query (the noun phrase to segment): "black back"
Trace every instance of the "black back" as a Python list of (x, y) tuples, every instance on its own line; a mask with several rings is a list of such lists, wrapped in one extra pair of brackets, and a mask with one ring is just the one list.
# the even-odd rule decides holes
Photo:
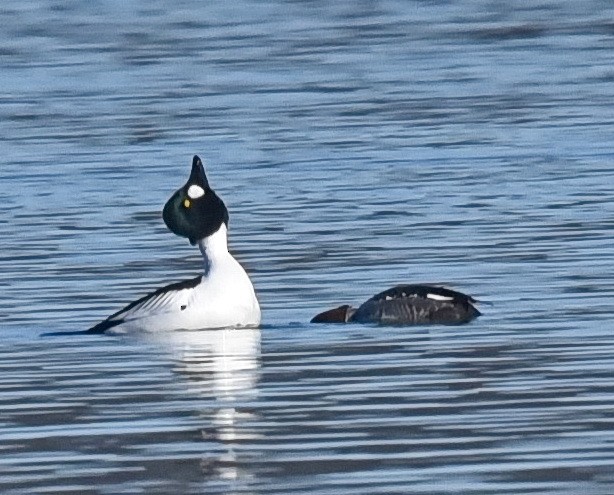
[(360, 306), (353, 315), (350, 321), (365, 323), (375, 323), (391, 325), (432, 324), (460, 324), (469, 322), (481, 314), (473, 304), (478, 302), (471, 297), (462, 293), (441, 287), (426, 285), (399, 285), (375, 295)]

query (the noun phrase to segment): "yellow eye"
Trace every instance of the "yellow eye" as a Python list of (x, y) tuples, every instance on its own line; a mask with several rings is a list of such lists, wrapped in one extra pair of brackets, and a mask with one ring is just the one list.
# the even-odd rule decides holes
[(186, 198), (183, 203), (183, 204), (185, 208), (189, 208), (191, 204), (190, 200)]

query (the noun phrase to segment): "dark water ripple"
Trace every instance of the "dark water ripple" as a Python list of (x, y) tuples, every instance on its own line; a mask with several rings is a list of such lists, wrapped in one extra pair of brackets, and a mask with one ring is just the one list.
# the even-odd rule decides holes
[[(0, 8), (4, 29), (0, 35), (0, 140), (4, 156), (0, 168), (0, 493), (116, 493), (493, 494), (612, 495), (614, 480), (612, 355), (614, 186), (612, 139), (614, 9), (604, 0), (498, 4), (481, 0), (437, 2), (318, 2), (150, 3), (76, 0), (69, 2), (4, 2)], [(231, 209), (231, 247), (253, 277), (265, 315), (262, 330), (187, 333), (156, 338), (42, 337), (43, 332), (82, 330), (154, 287), (194, 275), (200, 265), (198, 253), (166, 231), (160, 220), (160, 206), (181, 181), (193, 152), (205, 157), (211, 181)], [(315, 312), (339, 303), (358, 303), (377, 291), (399, 282), (443, 282), (486, 301), (483, 318), (463, 328), (313, 327), (305, 324)]]

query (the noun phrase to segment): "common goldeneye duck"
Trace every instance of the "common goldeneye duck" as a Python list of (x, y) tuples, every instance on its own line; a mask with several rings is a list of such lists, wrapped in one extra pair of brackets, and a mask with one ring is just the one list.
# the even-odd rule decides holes
[(190, 177), (184, 186), (175, 192), (165, 205), (163, 211), (163, 219), (167, 227), (176, 235), (188, 238), (192, 245), (198, 244), (204, 260), (203, 274), (189, 280), (168, 285), (137, 300), (90, 329), (87, 333), (124, 333), (140, 331), (152, 332), (184, 329), (189, 330), (214, 328), (258, 326), (261, 320), (261, 313), (252, 283), (244, 269), (227, 250), (228, 211), (224, 203), (211, 188), (208, 182), (202, 162), (198, 156), (194, 156)]
[(377, 294), (366, 301), (357, 308), (345, 305), (326, 311), (315, 316), (310, 322), (315, 323), (372, 323), (384, 325), (454, 324), (461, 324), (466, 323), (482, 315), (473, 304), (479, 302), (468, 295), (442, 287), (427, 285), (399, 285)]

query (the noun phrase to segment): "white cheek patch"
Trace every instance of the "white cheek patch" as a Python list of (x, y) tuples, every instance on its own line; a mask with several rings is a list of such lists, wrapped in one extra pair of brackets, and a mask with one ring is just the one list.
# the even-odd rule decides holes
[(426, 297), (433, 300), (442, 301), (449, 301), (453, 300), (453, 297), (445, 296), (431, 293), (427, 293)]
[(205, 192), (203, 188), (197, 185), (193, 184), (188, 189), (187, 194), (190, 199), (196, 199), (201, 197), (204, 196)]

